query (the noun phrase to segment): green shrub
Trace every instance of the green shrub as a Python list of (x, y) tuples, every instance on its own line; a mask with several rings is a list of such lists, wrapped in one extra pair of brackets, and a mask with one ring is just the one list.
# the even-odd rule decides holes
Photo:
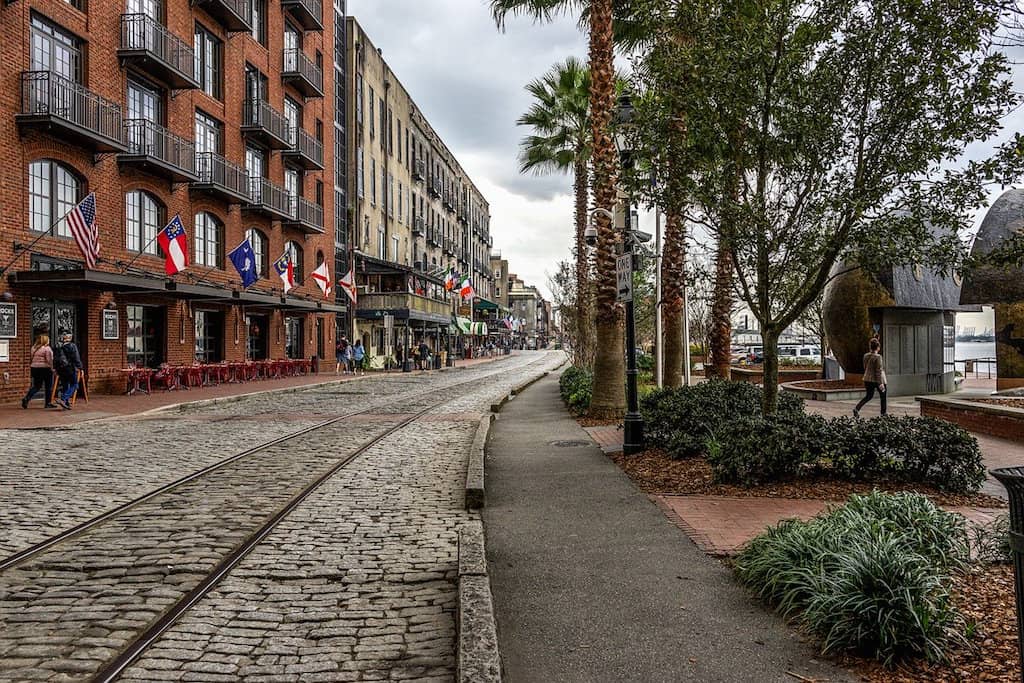
[(715, 435), (708, 440), (707, 459), (712, 468), (716, 481), (750, 486), (795, 477), (807, 464), (817, 462), (828, 423), (822, 416), (800, 413), (780, 413), (770, 417), (759, 416), (740, 418), (721, 426)]
[(564, 371), (559, 379), (559, 385), (561, 397), (571, 412), (578, 415), (585, 413), (589, 407), (592, 397), (593, 379), (592, 372), (572, 365)]
[(645, 353), (637, 356), (637, 369), (643, 371), (653, 372), (655, 364), (655, 359), (653, 355)]
[[(642, 399), (640, 407), (645, 421), (645, 438), (648, 444), (664, 448), (674, 458), (684, 458), (702, 454), (706, 451), (706, 442), (715, 436), (720, 428), (746, 416), (760, 415), (762, 411), (762, 393), (760, 388), (754, 385), (717, 379), (713, 379), (693, 386), (653, 391)], [(803, 413), (803, 400), (796, 396), (785, 394), (779, 396), (779, 414)]]
[(851, 650), (888, 663), (915, 655), (938, 661), (950, 642), (959, 640), (962, 620), (949, 602), (949, 571), (962, 569), (968, 559), (965, 524), (961, 516), (943, 511), (919, 494), (886, 494), (875, 492), (866, 496), (852, 496), (846, 505), (832, 509), (811, 521), (786, 520), (749, 542), (735, 560), (736, 576), (759, 596), (788, 616), (796, 615), (800, 622), (823, 639), (824, 651)]

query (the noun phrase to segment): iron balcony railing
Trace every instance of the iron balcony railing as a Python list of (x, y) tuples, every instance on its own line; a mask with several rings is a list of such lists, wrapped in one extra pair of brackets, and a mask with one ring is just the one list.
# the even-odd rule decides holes
[(275, 184), (263, 177), (250, 178), (249, 189), (249, 206), (254, 209), (263, 211), (279, 218), (286, 219), (294, 218), (291, 193), (284, 188)]
[(249, 179), (248, 172), (242, 167), (227, 160), (221, 155), (210, 152), (200, 152), (195, 155), (196, 174), (199, 180), (193, 184), (200, 189), (206, 189), (231, 198), (245, 201), (249, 201)]
[(196, 157), (194, 143), (172, 133), (163, 127), (144, 119), (129, 119), (124, 122), (127, 151), (121, 158), (137, 157), (147, 161), (153, 161), (181, 179), (192, 180), (196, 178)]
[(291, 219), (285, 222), (296, 224), (310, 232), (323, 232), (324, 221), (323, 214), (323, 207), (302, 197), (290, 195), (290, 207)]
[(414, 161), (413, 172), (414, 178), (421, 181), (425, 179), (426, 175), (426, 164), (425, 160), (418, 159)]
[(229, 31), (252, 31), (252, 5), (250, 0), (196, 0), (192, 3), (198, 5), (218, 21)]
[(122, 110), (119, 104), (109, 101), (72, 80), (49, 71), (28, 71), (22, 73), (22, 104), (20, 117), (26, 122), (39, 121), (57, 124), (79, 137), (86, 139), (96, 148), (111, 151), (124, 151)]
[(360, 293), (357, 305), (359, 310), (382, 310), (387, 311), (408, 310), (432, 314), (438, 316), (450, 316), (450, 306), (448, 302), (410, 293), (400, 292), (392, 293), (378, 293), (366, 294)]
[(414, 219), (413, 224), (413, 235), (423, 235), (425, 228), (425, 219), (421, 216), (419, 216)]
[(323, 74), (321, 69), (298, 48), (290, 48), (283, 51), (283, 61), (282, 78), (285, 82), (289, 82), (306, 97), (323, 97)]
[(308, 169), (323, 169), (323, 143), (315, 138), (303, 129), (293, 125), (290, 129), (289, 139), (291, 144), (291, 149), (285, 150), (283, 154)]
[(258, 99), (248, 100), (244, 103), (242, 127), (243, 131), (254, 134), (275, 149), (286, 149), (290, 147), (292, 137), (291, 126), (285, 116), (273, 108), (268, 102)]
[(121, 18), (121, 44), (120, 55), (127, 57), (138, 55), (145, 58), (139, 62), (141, 67), (149, 70), (176, 88), (195, 88), (199, 86), (195, 76), (195, 57), (192, 47), (150, 16), (143, 14), (123, 14)]
[(281, 5), (284, 10), (290, 11), (292, 15), (301, 25), (304, 30), (322, 30), (323, 26), (323, 12), (321, 0), (282, 0)]

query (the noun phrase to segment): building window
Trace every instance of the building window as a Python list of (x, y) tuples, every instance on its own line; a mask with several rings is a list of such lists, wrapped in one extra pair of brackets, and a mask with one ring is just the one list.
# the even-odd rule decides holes
[(364, 166), (363, 151), (361, 147), (357, 147), (357, 193), (359, 198), (364, 198)]
[(222, 358), (222, 346), (224, 322), (223, 313), (216, 311), (197, 310), (194, 315), (195, 327), (195, 357), (198, 362), (213, 363), (220, 362)]
[(201, 212), (195, 215), (194, 228), (194, 261), (196, 265), (201, 265), (220, 268), (223, 260), (223, 242), (224, 232), (222, 224), (211, 214), (207, 212)]
[(156, 237), (158, 231), (162, 228), (164, 219), (162, 206), (153, 195), (141, 190), (126, 193), (125, 200), (126, 250), (134, 252), (141, 252), (154, 255), (159, 253)]
[(33, 161), (29, 166), (29, 207), (30, 227), (32, 231), (41, 233), (51, 231), (50, 234), (62, 237), (71, 237), (65, 217), (83, 196), (83, 184), (76, 174), (67, 167), (57, 162), (48, 160)]
[(285, 253), (293, 265), (294, 277), (296, 284), (302, 285), (304, 278), (303, 249), (296, 241), (288, 241), (285, 245)]
[[(129, 77), (127, 83), (127, 119), (132, 120), (140, 119), (159, 124), (163, 124), (163, 98), (160, 89), (134, 77)], [(129, 138), (136, 138), (129, 140), (130, 144), (139, 147), (158, 144), (154, 141), (137, 139), (148, 133), (151, 129), (139, 127), (129, 129)]]
[(370, 199), (371, 205), (376, 205), (377, 190), (376, 177), (376, 168), (375, 159), (371, 157), (370, 164), (370, 185), (371, 183)]
[(373, 139), (375, 134), (375, 95), (372, 87), (368, 85), (368, 100), (369, 110), (368, 114), (369, 126), (369, 133), (370, 139)]
[(266, 0), (251, 0), (252, 28), (252, 38), (265, 47), (267, 47)]
[(356, 88), (355, 92), (356, 104), (356, 120), (359, 125), (363, 125), (363, 104), (364, 100), (363, 95), (363, 80), (362, 75), (357, 73), (356, 76)]
[(269, 250), (269, 242), (267, 237), (263, 232), (256, 228), (251, 228), (246, 231), (246, 236), (249, 241), (255, 256), (257, 273), (262, 277), (268, 277), (268, 261), (267, 257)]
[(399, 240), (398, 236), (392, 236), (392, 261), (395, 263), (399, 263)]
[(30, 69), (34, 71), (49, 71), (70, 80), (81, 83), (82, 79), (82, 60), (81, 41), (73, 35), (37, 16), (31, 18), (31, 50)]
[(196, 109), (195, 116), (195, 147), (197, 153), (213, 153), (220, 154), (223, 142), (223, 123)]
[(195, 71), (202, 90), (208, 95), (219, 100), (221, 96), (222, 66), (222, 43), (216, 36), (199, 24), (196, 24), (194, 37)]
[(378, 224), (378, 258), (385, 260), (387, 259), (386, 238), (383, 224)]

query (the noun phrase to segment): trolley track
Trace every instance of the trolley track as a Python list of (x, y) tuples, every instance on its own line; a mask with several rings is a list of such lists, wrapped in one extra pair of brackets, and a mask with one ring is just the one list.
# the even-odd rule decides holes
[[(428, 388), (422, 391), (407, 392), (385, 397), (371, 406), (317, 423), (233, 455), (169, 484), (162, 486), (7, 558), (0, 565), (0, 572), (25, 564), (60, 545), (119, 518), (162, 495), (168, 495), (189, 485), (283, 444), (335, 426), (358, 415), (395, 415), (399, 420), (338, 459), (311, 481), (306, 482), (288, 500), (225, 555), (193, 586), (164, 608), (157, 618), (136, 633), (130, 641), (92, 674), (95, 681), (112, 681), (180, 619), (186, 612), (206, 595), (235, 567), (246, 558), (275, 527), (325, 482), (350, 465), (371, 448), (434, 410), (459, 387), (477, 383), (508, 371), (507, 365), (494, 372), (477, 375), (468, 380)], [(540, 360), (513, 367), (520, 372), (528, 372), (545, 362)], [(418, 403), (414, 409), (403, 413), (397, 407), (411, 402)], [(433, 394), (441, 394), (446, 398), (424, 401)]]

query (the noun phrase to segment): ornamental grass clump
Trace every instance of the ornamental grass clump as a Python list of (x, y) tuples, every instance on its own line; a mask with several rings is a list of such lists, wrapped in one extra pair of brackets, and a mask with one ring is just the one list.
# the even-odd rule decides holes
[(940, 510), (924, 497), (913, 493), (887, 494), (877, 492), (864, 496), (852, 496), (847, 503), (809, 521), (787, 520), (749, 542), (735, 560), (735, 570), (741, 582), (786, 616), (791, 616), (822, 639), (824, 652), (849, 651), (875, 658), (887, 664), (915, 656), (940, 661), (949, 645), (963, 643), (963, 620), (950, 602), (950, 574), (966, 567), (969, 557), (968, 537), (963, 517)]

